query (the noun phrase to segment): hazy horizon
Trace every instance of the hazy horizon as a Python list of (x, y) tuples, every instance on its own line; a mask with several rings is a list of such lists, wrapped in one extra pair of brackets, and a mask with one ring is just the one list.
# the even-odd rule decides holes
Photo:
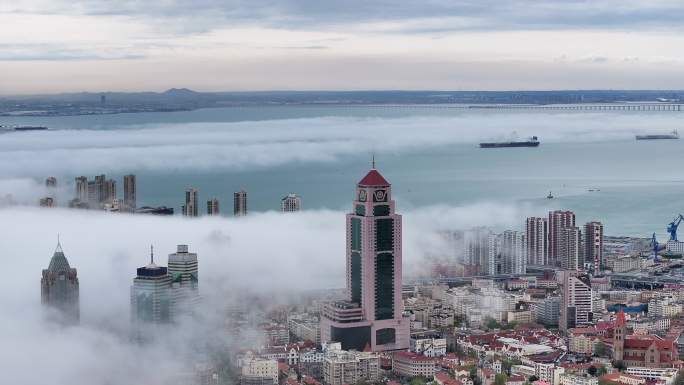
[(137, 91), (175, 87), (208, 91), (296, 89), (339, 90), (347, 89), (460, 90), (629, 89), (659, 89), (684, 88), (684, 54), (679, 48), (684, 42), (681, 21), (684, 17), (684, 4), (676, 1), (566, 1), (550, 0), (542, 2), (449, 1), (433, 0), (421, 5), (387, 0), (317, 3), (305, 0), (269, 1), (202, 1), (191, 5), (175, 0), (155, 4), (127, 1), (110, 2), (95, 0), (64, 1), (20, 0), (0, 6), (0, 22), (5, 26), (0, 33), (0, 71), (6, 75), (0, 86), (0, 94), (32, 94), (104, 90)]

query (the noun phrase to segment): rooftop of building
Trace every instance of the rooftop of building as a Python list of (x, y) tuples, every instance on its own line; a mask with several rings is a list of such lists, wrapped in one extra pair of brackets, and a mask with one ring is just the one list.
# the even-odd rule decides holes
[(50, 261), (49, 266), (47, 270), (50, 272), (69, 272), (71, 269), (67, 259), (62, 249), (61, 244), (58, 239), (58, 242), (56, 248)]
[(358, 183), (359, 186), (390, 186), (390, 183), (373, 167)]

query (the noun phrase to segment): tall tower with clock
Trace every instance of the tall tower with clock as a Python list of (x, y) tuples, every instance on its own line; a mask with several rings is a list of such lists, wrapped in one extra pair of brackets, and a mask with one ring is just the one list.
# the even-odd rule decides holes
[(341, 342), (344, 349), (350, 349), (380, 351), (407, 349), (409, 345), (409, 319), (402, 316), (403, 304), (401, 293), (402, 283), (402, 217), (395, 212), (395, 203), (392, 199), (391, 185), (375, 168), (373, 163), (373, 168), (357, 183), (352, 212), (346, 215), (346, 262), (347, 296), (346, 301), (337, 301), (326, 306), (322, 319), (321, 330), (322, 342), (332, 341)]

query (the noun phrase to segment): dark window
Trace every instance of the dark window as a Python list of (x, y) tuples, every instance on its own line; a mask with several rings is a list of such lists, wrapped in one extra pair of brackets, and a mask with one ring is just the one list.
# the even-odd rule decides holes
[(376, 216), (388, 216), (390, 213), (390, 209), (389, 205), (377, 205), (373, 207), (373, 215)]
[(351, 249), (357, 251), (361, 251), (361, 220), (358, 218), (351, 218), (351, 229), (352, 233), (351, 240)]
[(394, 256), (390, 253), (381, 253), (376, 256), (375, 269), (375, 317), (377, 320), (392, 319), (394, 314)]
[(363, 205), (356, 205), (355, 210), (355, 214), (361, 216), (365, 216), (365, 206)]
[(387, 328), (383, 329), (380, 329), (376, 331), (376, 345), (382, 345), (391, 343), (395, 343), (396, 339), (396, 335), (395, 337), (396, 332), (394, 328)]
[(370, 326), (366, 326), (349, 328), (339, 328), (331, 325), (331, 340), (333, 341), (340, 342), (343, 350), (350, 350), (354, 349), (358, 351), (363, 351), (367, 344), (370, 344), (371, 334), (371, 330)]
[(361, 306), (361, 258), (360, 253), (356, 252), (351, 252), (351, 264), (350, 268), (351, 272), (351, 301), (357, 303)]
[(394, 238), (393, 240), (394, 233), (393, 218), (387, 218), (385, 219), (378, 219), (375, 221), (376, 225), (376, 251), (393, 251), (394, 247)]

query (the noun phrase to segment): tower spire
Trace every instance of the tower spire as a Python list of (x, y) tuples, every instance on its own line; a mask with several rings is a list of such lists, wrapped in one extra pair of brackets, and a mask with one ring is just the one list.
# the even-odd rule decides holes
[(372, 157), (372, 169), (376, 169), (375, 155), (373, 152)]
[(151, 264), (154, 264), (154, 258), (153, 249), (153, 245), (150, 245), (150, 252)]
[(55, 251), (55, 253), (62, 252), (63, 252), (61, 245), (59, 233), (57, 233), (57, 243)]

